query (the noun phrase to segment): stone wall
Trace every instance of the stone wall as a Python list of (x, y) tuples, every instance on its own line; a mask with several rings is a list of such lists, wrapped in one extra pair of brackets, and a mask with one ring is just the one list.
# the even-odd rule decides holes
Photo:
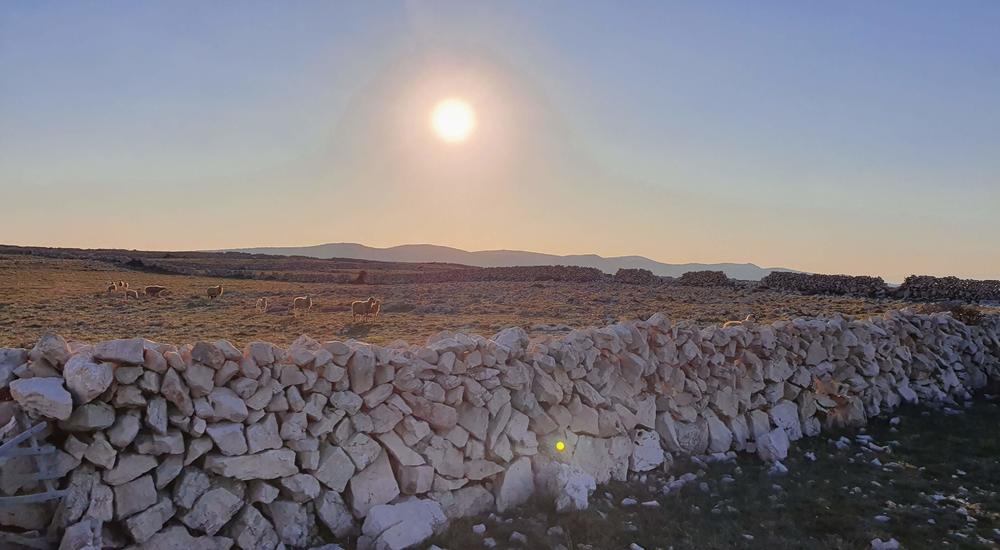
[(678, 279), (678, 284), (685, 286), (698, 286), (702, 287), (721, 286), (733, 286), (734, 281), (728, 278), (723, 271), (701, 270), (703, 271), (690, 271), (682, 274)]
[[(320, 342), (303, 336), (287, 349), (256, 341), (241, 351), (224, 340), (177, 346), (135, 339), (81, 345), (48, 333), (33, 350), (0, 350), (0, 388), (8, 387), (14, 401), (0, 404), (0, 420), (7, 421), (18, 406), (34, 417), (54, 420), (48, 440), (59, 447), (54, 468), (69, 492), (58, 506), (32, 505), (0, 512), (0, 524), (57, 533), (67, 549), (101, 540), (108, 548), (144, 544), (146, 548), (308, 548), (335, 540), (365, 548), (403, 548), (426, 539), (448, 519), (518, 506), (537, 492), (554, 499), (558, 509), (582, 508), (597, 484), (669, 465), (673, 456), (747, 452), (773, 462), (785, 458), (790, 442), (832, 426), (857, 425), (904, 402), (945, 402), (964, 397), (1000, 374), (1000, 318), (988, 317), (975, 327), (963, 324), (946, 313), (923, 315), (906, 310), (871, 319), (819, 318), (721, 328), (674, 323), (659, 313), (646, 320), (578, 330), (546, 341), (532, 342), (521, 328), (506, 329), (491, 338), (441, 332), (423, 346), (373, 346), (358, 342)], [(31, 470), (30, 457), (17, 457), (0, 470), (0, 490), (7, 496), (36, 490), (18, 474)]]
[(975, 302), (986, 301), (1000, 301), (1000, 280), (983, 280), (961, 279), (954, 277), (940, 277), (911, 275), (905, 279), (901, 286), (896, 290), (896, 295), (902, 298), (912, 300), (962, 300)]
[(761, 287), (778, 290), (800, 292), (811, 294), (827, 294), (872, 297), (885, 297), (889, 289), (881, 277), (836, 275), (778, 272), (772, 272), (763, 278), (760, 283)]

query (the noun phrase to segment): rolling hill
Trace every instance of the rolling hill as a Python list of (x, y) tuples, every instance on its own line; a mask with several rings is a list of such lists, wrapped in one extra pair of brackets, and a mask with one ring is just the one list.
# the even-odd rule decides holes
[(596, 268), (611, 274), (622, 268), (642, 268), (661, 276), (677, 277), (686, 272), (702, 270), (717, 270), (725, 272), (729, 277), (744, 280), (758, 280), (773, 271), (795, 271), (787, 268), (763, 268), (751, 263), (728, 263), (706, 264), (699, 263), (671, 264), (658, 262), (642, 256), (603, 257), (595, 254), (575, 255), (557, 255), (515, 250), (498, 250), (468, 251), (450, 247), (425, 244), (402, 245), (386, 248), (377, 248), (355, 243), (329, 243), (320, 245), (296, 247), (272, 247), (233, 249), (225, 251), (247, 253), (313, 257), (318, 258), (346, 258), (392, 262), (440, 262), (482, 267), (532, 266), (545, 265), (564, 265)]

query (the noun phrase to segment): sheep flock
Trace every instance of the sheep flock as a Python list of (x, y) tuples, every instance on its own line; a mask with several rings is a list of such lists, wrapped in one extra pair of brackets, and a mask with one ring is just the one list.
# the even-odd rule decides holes
[[(154, 298), (168, 296), (172, 293), (167, 287), (156, 285), (134, 288), (129, 288), (129, 283), (123, 280), (118, 281), (108, 281), (106, 291), (108, 295), (122, 292), (126, 301), (131, 298), (137, 300), (144, 296)], [(381, 311), (381, 301), (372, 296), (366, 300), (353, 302), (351, 307), (352, 315), (352, 322), (356, 322), (359, 318), (364, 322), (372, 322), (377, 319)], [(310, 311), (314, 304), (312, 297), (306, 295), (293, 298), (290, 307), (292, 315), (304, 314)], [(267, 314), (273, 304), (272, 298), (264, 296), (257, 298), (254, 304), (254, 308), (258, 314)], [(211, 302), (221, 298), (224, 293), (224, 286), (220, 284), (206, 288), (205, 295)]]

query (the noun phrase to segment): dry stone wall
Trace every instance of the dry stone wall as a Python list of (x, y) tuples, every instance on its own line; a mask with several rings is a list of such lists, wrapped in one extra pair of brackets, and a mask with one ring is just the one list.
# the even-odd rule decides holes
[(1000, 302), (1000, 280), (983, 280), (961, 279), (954, 277), (940, 277), (911, 275), (905, 279), (901, 286), (896, 290), (896, 295), (905, 299), (916, 300), (961, 300), (977, 302), (982, 301), (995, 301)]
[(876, 298), (886, 296), (888, 289), (883, 279), (879, 277), (798, 273), (788, 272), (772, 272), (763, 278), (760, 283), (761, 287), (778, 290), (800, 292), (812, 294), (826, 294), (860, 296)]
[(728, 278), (723, 271), (701, 270), (703, 271), (692, 271), (684, 273), (678, 278), (678, 284), (686, 286), (694, 286), (705, 287), (720, 286), (725, 287), (734, 285), (734, 281)]
[[(509, 328), (490, 338), (445, 332), (418, 347), (399, 343), (385, 347), (302, 337), (287, 349), (257, 341), (240, 350), (224, 340), (179, 346), (135, 339), (81, 345), (47, 333), (32, 350), (0, 349), (0, 384), (14, 400), (0, 404), (0, 420), (16, 423), (15, 409), (52, 421), (48, 439), (59, 447), (53, 466), (68, 494), (57, 507), (36, 504), (3, 511), (0, 524), (58, 534), (65, 548), (99, 547), (190, 548), (310, 548), (337, 541), (363, 548), (406, 548), (425, 540), (452, 518), (517, 507), (536, 493), (553, 498), (559, 510), (583, 508), (597, 484), (669, 465), (673, 456), (747, 452), (775, 462), (786, 457), (790, 442), (832, 426), (857, 425), (904, 402), (945, 402), (964, 397), (1000, 374), (1000, 319), (991, 317), (972, 327), (942, 313), (924, 315), (905, 310), (872, 319), (818, 318), (720, 328), (674, 323), (661, 313), (642, 321), (572, 331), (563, 337), (532, 343), (522, 329)], [(29, 457), (16, 457), (0, 471), (0, 491), (7, 496), (36, 490), (21, 474), (30, 469)]]

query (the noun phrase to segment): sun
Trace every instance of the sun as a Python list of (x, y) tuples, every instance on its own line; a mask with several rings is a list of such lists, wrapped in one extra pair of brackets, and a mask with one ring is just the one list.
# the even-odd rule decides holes
[(460, 98), (448, 98), (437, 103), (432, 109), (430, 119), (431, 127), (441, 140), (451, 143), (458, 143), (466, 141), (475, 129), (476, 123), (476, 117), (475, 112), (470, 104)]

